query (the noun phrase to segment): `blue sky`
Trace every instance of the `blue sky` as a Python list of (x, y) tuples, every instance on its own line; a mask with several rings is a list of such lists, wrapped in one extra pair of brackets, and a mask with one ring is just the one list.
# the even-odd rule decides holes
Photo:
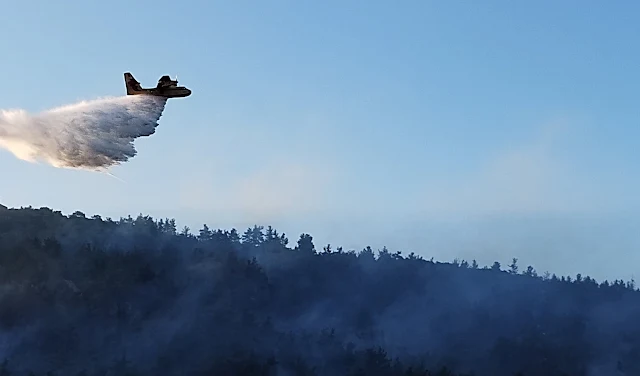
[(64, 6), (45, 0), (13, 2), (0, 12), (0, 67), (7, 90), (0, 91), (0, 108), (20, 108), (35, 112), (85, 99), (125, 94), (122, 73), (130, 70), (145, 87), (154, 84), (160, 75), (169, 74), (194, 91), (190, 98), (169, 101), (156, 135), (136, 141), (138, 156), (111, 171), (125, 182), (101, 174), (59, 169), (22, 161), (0, 150), (0, 201), (9, 206), (47, 206), (70, 213), (76, 210), (115, 217), (140, 213), (171, 217), (197, 230), (205, 222), (212, 226), (243, 228), (254, 223), (273, 224), (288, 233), (293, 243), (302, 231), (314, 235), (318, 249), (327, 242), (351, 248), (387, 246), (445, 260), (462, 257), (488, 264), (497, 259), (506, 265), (511, 257), (560, 274), (588, 273), (598, 278), (630, 278), (639, 262), (637, 225), (640, 206), (638, 164), (640, 52), (636, 47), (640, 26), (633, 17), (640, 11), (638, 2), (555, 1), (518, 2), (339, 1), (205, 2), (145, 1), (65, 2)]

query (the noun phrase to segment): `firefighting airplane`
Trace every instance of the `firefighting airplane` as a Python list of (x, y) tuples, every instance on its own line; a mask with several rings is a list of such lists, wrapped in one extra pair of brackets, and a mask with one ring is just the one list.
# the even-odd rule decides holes
[(142, 88), (139, 83), (130, 72), (125, 72), (124, 77), (127, 91), (127, 95), (148, 95), (159, 96), (167, 98), (171, 98), (186, 97), (191, 95), (191, 90), (183, 86), (177, 86), (178, 82), (177, 80), (171, 80), (169, 76), (165, 75), (160, 78), (155, 88)]

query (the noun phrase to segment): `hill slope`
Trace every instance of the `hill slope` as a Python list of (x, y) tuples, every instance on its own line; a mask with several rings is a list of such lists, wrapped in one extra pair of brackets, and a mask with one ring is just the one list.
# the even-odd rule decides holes
[(294, 245), (275, 229), (256, 226), (245, 231), (209, 229), (206, 225), (194, 236), (188, 229), (178, 232), (173, 219), (157, 220), (143, 215), (116, 220), (86, 217), (79, 212), (66, 216), (47, 208), (0, 209), (0, 356), (8, 360), (3, 367), (17, 374), (54, 372), (61, 374), (102, 374), (109, 369), (116, 374), (147, 375), (206, 375), (229, 374), (300, 375), (427, 375), (426, 370), (442, 370), (442, 374), (511, 375), (640, 375), (640, 338), (636, 318), (640, 312), (640, 295), (631, 282), (598, 283), (589, 277), (538, 276), (532, 268), (518, 273), (516, 262), (505, 272), (497, 262), (489, 268), (466, 262), (440, 263), (382, 250), (346, 251), (328, 246), (316, 251), (312, 236), (303, 233)]

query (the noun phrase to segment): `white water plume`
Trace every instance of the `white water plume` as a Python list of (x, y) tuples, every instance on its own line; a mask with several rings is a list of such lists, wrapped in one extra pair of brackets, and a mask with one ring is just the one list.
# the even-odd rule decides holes
[(56, 108), (33, 115), (23, 110), (0, 110), (0, 147), (6, 149), (22, 160), (33, 162), (42, 161), (59, 168), (76, 168), (92, 170), (101, 170), (127, 161), (138, 153), (133, 144), (136, 138), (150, 136), (154, 133), (166, 104), (167, 98), (145, 95), (114, 97), (81, 102)]

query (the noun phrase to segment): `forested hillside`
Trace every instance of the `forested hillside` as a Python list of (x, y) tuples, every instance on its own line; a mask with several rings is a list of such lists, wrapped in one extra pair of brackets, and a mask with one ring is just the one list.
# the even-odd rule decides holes
[(632, 281), (596, 281), (586, 276), (559, 276), (536, 272), (531, 266), (520, 269), (515, 258), (510, 265), (481, 266), (471, 259), (442, 263), (385, 249), (346, 250), (334, 245), (314, 245), (311, 234), (296, 235), (294, 242), (274, 228), (256, 226), (245, 230), (225, 229), (177, 229), (175, 220), (141, 216), (110, 220), (77, 212), (68, 216), (47, 208), (0, 208), (0, 358), (5, 359), (0, 375), (430, 375), (536, 375), (553, 376), (640, 375), (640, 295)]

